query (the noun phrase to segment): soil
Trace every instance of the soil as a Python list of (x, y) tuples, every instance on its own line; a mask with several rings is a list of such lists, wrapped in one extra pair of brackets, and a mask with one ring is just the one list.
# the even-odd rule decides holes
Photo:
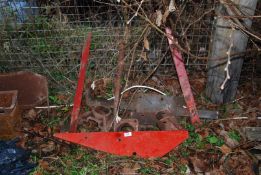
[(12, 104), (12, 98), (13, 94), (12, 93), (9, 93), (5, 94), (0, 94), (0, 107), (10, 107)]

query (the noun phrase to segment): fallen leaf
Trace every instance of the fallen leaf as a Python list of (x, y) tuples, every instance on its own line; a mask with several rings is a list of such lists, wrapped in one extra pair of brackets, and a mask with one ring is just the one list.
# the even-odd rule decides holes
[(126, 174), (127, 175), (132, 174), (136, 174), (137, 172), (138, 169), (139, 171), (140, 167), (138, 163), (136, 163), (133, 165), (132, 165), (129, 163), (124, 163), (122, 164), (121, 164), (123, 168), (121, 170), (120, 174)]
[(48, 137), (48, 131), (44, 130), (45, 131), (41, 131), (37, 132), (39, 133), (39, 135), (46, 137)]
[(156, 13), (157, 17), (156, 18), (156, 24), (157, 26), (161, 26), (162, 22), (163, 15), (162, 14), (161, 10), (157, 10)]
[(58, 94), (57, 97), (58, 100), (62, 102), (64, 102), (68, 100), (68, 97), (66, 95), (62, 94)]
[(108, 155), (104, 152), (99, 152), (96, 154), (96, 158), (101, 159), (103, 159)]
[(75, 159), (78, 160), (79, 160), (83, 157), (84, 153), (81, 153), (77, 155)]
[(200, 135), (202, 139), (207, 137), (208, 135), (209, 137), (209, 129), (207, 128), (199, 128), (201, 129), (196, 129), (196, 131), (194, 131)]
[(188, 165), (188, 160), (184, 158), (182, 158), (179, 160), (180, 164), (186, 165), (187, 163)]
[(206, 78), (198, 78), (190, 80), (191, 85), (198, 93), (202, 92), (205, 88), (206, 80)]
[(140, 164), (139, 163), (135, 163), (133, 167), (133, 169), (138, 170), (141, 168)]
[(46, 154), (51, 152), (55, 150), (55, 143), (51, 141), (50, 141), (46, 144), (42, 144), (40, 147), (42, 152)]
[(136, 170), (133, 169), (128, 167), (123, 167), (121, 171), (121, 174), (129, 175), (132, 174), (136, 174)]
[(231, 148), (230, 148), (226, 145), (225, 144), (220, 147), (219, 148), (223, 154), (227, 154), (231, 152), (232, 151)]
[(36, 143), (40, 143), (44, 140), (42, 139), (44, 138), (36, 136), (33, 138), (33, 142)]
[(243, 174), (252, 175), (256, 174), (253, 171), (253, 161), (245, 152), (241, 150), (241, 151), (233, 153), (231, 156), (229, 156), (225, 159), (225, 163), (223, 164), (226, 174)]
[(45, 170), (49, 170), (49, 163), (48, 162), (43, 160), (39, 160), (39, 162), (38, 162), (40, 167)]
[(194, 168), (194, 171), (198, 173), (202, 172), (206, 172), (207, 171), (209, 167), (207, 163), (203, 160), (198, 158), (199, 157), (194, 156), (196, 157), (191, 157), (190, 160)]
[(36, 111), (34, 109), (30, 109), (26, 114), (25, 112), (24, 118), (28, 119), (29, 120), (35, 120), (35, 119), (37, 115)]
[(143, 39), (144, 44), (144, 48), (148, 51), (150, 50), (149, 42), (147, 38), (148, 37), (144, 37), (144, 41)]
[(43, 130), (44, 130), (45, 126), (39, 123), (37, 123), (32, 127), (34, 128), (32, 128), (34, 132), (38, 133)]
[(214, 169), (208, 172), (205, 172), (205, 175), (226, 175), (222, 170), (222, 168), (217, 169), (219, 168), (214, 168)]

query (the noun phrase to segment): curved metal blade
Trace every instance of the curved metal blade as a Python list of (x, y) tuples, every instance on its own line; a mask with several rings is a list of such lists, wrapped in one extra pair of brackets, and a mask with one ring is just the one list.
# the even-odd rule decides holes
[(124, 156), (129, 156), (136, 155), (145, 158), (150, 158), (159, 157), (163, 156), (174, 148), (176, 147), (188, 138), (188, 131), (182, 130), (177, 130), (175, 131), (148, 131), (126, 132), (101, 132), (79, 133), (58, 133), (54, 135), (54, 136), (63, 140), (82, 145), (83, 146), (106, 152), (113, 154)]

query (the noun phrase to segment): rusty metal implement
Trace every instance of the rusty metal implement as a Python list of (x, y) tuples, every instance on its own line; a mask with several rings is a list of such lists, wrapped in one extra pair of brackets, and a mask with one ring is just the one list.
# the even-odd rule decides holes
[(0, 74), (0, 91), (4, 91), (17, 90), (18, 92), (17, 101), (20, 109), (30, 109), (35, 106), (40, 105), (47, 101), (48, 95), (48, 83), (46, 77), (43, 76), (36, 73), (25, 71), (17, 71), (19, 72), (6, 73)]
[(74, 100), (74, 106), (71, 118), (71, 133), (56, 133), (54, 136), (60, 139), (84, 146), (98, 150), (118, 155), (125, 156), (129, 156), (136, 155), (145, 158), (152, 158), (164, 156), (167, 153), (176, 147), (188, 138), (188, 131), (184, 130), (160, 131), (140, 131), (118, 132), (89, 132), (77, 133), (77, 124), (80, 108), (82, 93), (84, 86), (85, 73), (88, 61), (89, 52), (90, 48), (90, 33), (87, 40), (86, 48), (84, 50), (82, 57), (81, 66), (78, 83)]

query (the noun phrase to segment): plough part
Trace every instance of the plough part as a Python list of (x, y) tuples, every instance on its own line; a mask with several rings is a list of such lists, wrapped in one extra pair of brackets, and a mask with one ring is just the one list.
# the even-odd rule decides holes
[(74, 143), (78, 144), (98, 150), (122, 156), (130, 156), (135, 155), (139, 156), (143, 158), (154, 158), (163, 156), (184, 141), (188, 138), (188, 132), (185, 130), (179, 130), (175, 131), (149, 131), (127, 132), (100, 132), (78, 133), (59, 133), (54, 135), (55, 137)]
[(90, 51), (91, 39), (91, 33), (88, 34), (86, 45), (82, 53), (82, 55), (80, 67), (79, 76), (76, 92), (76, 94), (74, 98), (74, 103), (73, 110), (71, 116), (70, 131), (72, 132), (76, 132), (77, 128), (77, 123), (80, 110), (80, 108), (82, 97), (83, 90), (84, 86), (84, 82), (85, 78), (86, 70), (88, 64), (88, 60)]
[[(86, 68), (87, 66), (91, 40), (91, 34), (89, 34), (87, 39), (87, 43), (82, 55), (81, 66), (79, 74), (79, 78), (77, 86), (76, 93), (74, 100), (74, 106), (73, 111), (71, 117), (70, 133), (58, 133), (54, 135), (56, 137), (60, 139), (98, 150), (103, 151), (114, 154), (124, 156), (129, 156), (136, 155), (145, 158), (151, 158), (160, 157), (164, 155), (180, 144), (184, 141), (189, 137), (188, 131), (184, 130), (160, 131), (142, 131), (120, 132), (90, 132), (76, 133), (78, 117), (79, 115), (85, 76)], [(179, 79), (186, 103), (189, 109), (192, 124), (196, 122), (200, 122), (198, 114), (186, 72), (183, 62), (181, 54), (173, 44), (173, 37), (171, 33), (170, 29), (166, 29), (169, 38), (168, 39), (173, 58), (177, 71)], [(161, 126), (164, 128), (173, 128), (176, 126)], [(170, 119), (171, 118), (159, 118), (163, 120)], [(134, 128), (137, 128), (136, 125), (133, 125)]]
[(189, 82), (188, 76), (184, 65), (184, 61), (182, 57), (181, 53), (178, 49), (178, 48), (174, 46), (174, 42), (178, 42), (177, 41), (173, 36), (171, 30), (172, 29), (167, 28), (165, 29), (168, 39), (169, 46), (171, 51), (173, 60), (175, 65), (181, 87), (184, 97), (185, 101), (190, 113), (191, 121), (192, 124), (197, 123), (195, 122), (200, 123), (200, 121), (194, 98), (192, 92)]

